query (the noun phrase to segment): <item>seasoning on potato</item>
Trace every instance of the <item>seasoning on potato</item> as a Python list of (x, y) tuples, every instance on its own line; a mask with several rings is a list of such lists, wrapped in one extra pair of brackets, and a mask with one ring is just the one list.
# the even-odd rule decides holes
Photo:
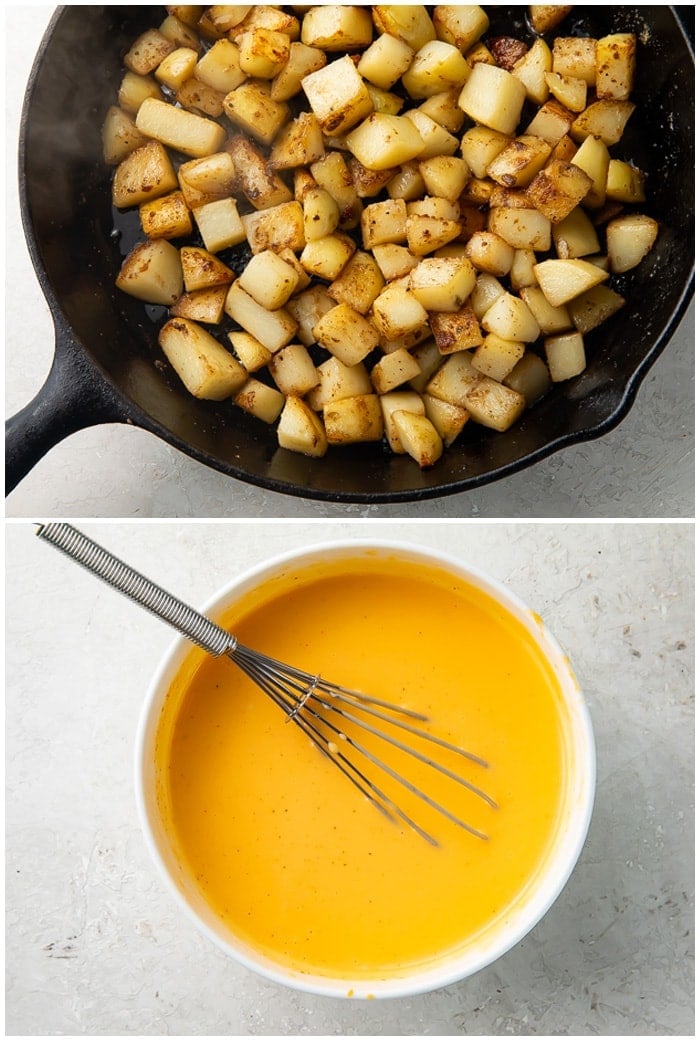
[[(104, 161), (114, 167), (113, 205), (139, 214), (144, 238), (124, 260), (116, 285), (127, 294), (170, 310), (158, 340), (172, 368), (195, 397), (230, 403), (276, 428), (281, 447), (316, 458), (338, 446), (371, 441), (433, 467), (453, 442), (476, 425), (504, 433), (558, 383), (576, 377), (588, 367), (585, 336), (625, 305), (610, 279), (634, 269), (654, 249), (659, 223), (640, 209), (645, 201), (645, 175), (618, 148), (635, 109), (636, 37), (622, 31), (597, 40), (564, 33), (571, 6), (532, 6), (526, 10), (535, 41), (504, 35), (489, 37), (489, 16), (481, 6), (195, 6), (165, 6), (162, 21), (132, 42), (115, 102), (107, 111), (102, 129)], [(241, 271), (240, 249), (252, 256)]]

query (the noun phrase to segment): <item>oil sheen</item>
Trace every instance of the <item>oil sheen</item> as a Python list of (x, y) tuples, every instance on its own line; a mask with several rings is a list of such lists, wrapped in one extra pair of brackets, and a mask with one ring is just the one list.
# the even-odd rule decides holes
[(439, 840), (436, 848), (404, 826), (390, 823), (230, 661), (211, 659), (194, 650), (166, 699), (155, 746), (159, 804), (163, 823), (184, 875), (194, 881), (205, 901), (231, 933), (282, 967), (317, 975), (368, 980), (397, 976), (439, 963), (485, 933), (519, 901), (551, 844), (561, 808), (563, 770), (562, 695), (552, 668), (522, 624), (486, 593), (435, 566), (378, 555), (374, 558), (327, 562), (276, 577), (220, 618), (244, 643), (332, 680), (428, 714), (431, 731), (487, 759), (489, 767), (459, 764), (467, 777), (497, 800), (497, 810), (444, 777), (428, 777), (396, 752), (385, 757), (488, 836), (486, 841), (473, 837), (399, 789), (398, 799)]

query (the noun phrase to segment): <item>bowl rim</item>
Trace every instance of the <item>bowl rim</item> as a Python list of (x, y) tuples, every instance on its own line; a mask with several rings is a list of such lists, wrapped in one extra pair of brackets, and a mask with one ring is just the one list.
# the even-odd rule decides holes
[(356, 980), (307, 974), (278, 964), (249, 948), (239, 949), (215, 932), (190, 904), (161, 855), (149, 814), (146, 772), (152, 764), (149, 741), (171, 682), (193, 647), (186, 638), (178, 636), (168, 645), (152, 676), (141, 711), (135, 740), (134, 783), (138, 818), (148, 851), (168, 892), (198, 930), (236, 962), (260, 976), (299, 991), (336, 998), (399, 998), (421, 994), (456, 983), (491, 965), (521, 941), (538, 924), (564, 889), (579, 859), (587, 835), (593, 811), (596, 783), (596, 750), (592, 722), (582, 692), (567, 656), (542, 619), (507, 585), (457, 555), (403, 539), (365, 537), (308, 543), (274, 555), (240, 572), (210, 597), (200, 610), (205, 614), (231, 605), (246, 592), (292, 563), (305, 566), (340, 555), (402, 554), (417, 561), (441, 566), (476, 585), (522, 622), (546, 655), (560, 682), (570, 730), (576, 741), (576, 769), (571, 773), (578, 786), (576, 798), (568, 797), (566, 809), (550, 848), (523, 901), (517, 898), (514, 913), (502, 925), (486, 930), (486, 942), (446, 956), (439, 963), (399, 976)]

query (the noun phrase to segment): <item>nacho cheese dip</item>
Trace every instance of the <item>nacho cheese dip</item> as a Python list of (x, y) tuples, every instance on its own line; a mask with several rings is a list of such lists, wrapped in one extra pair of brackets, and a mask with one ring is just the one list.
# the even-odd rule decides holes
[(483, 588), (418, 555), (360, 547), (310, 563), (290, 563), (216, 617), (247, 645), (336, 682), (428, 714), (430, 731), (487, 759), (488, 768), (433, 752), (496, 800), (497, 809), (442, 776), (428, 775), (390, 751), (385, 758), (489, 838), (476, 838), (389, 783), (388, 790), (440, 843), (434, 847), (404, 825), (389, 822), (229, 659), (213, 659), (194, 648), (187, 654), (162, 704), (154, 738), (154, 795), (174, 878), (190, 902), (200, 902), (223, 938), (289, 973), (371, 982), (428, 970), (487, 937), (518, 909), (552, 846), (561, 818), (567, 754), (565, 701), (559, 679), (531, 631)]

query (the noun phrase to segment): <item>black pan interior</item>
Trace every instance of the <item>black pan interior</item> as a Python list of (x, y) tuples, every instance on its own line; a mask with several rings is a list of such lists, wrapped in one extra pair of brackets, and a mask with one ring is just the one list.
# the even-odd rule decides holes
[[(564, 445), (604, 434), (627, 413), (642, 377), (670, 337), (690, 295), (694, 253), (694, 70), (691, 51), (672, 7), (580, 7), (558, 28), (560, 33), (600, 35), (610, 31), (635, 30), (639, 39), (636, 111), (628, 126), (622, 158), (631, 159), (648, 172), (648, 202), (643, 208), (662, 223), (655, 252), (632, 274), (610, 282), (628, 297), (628, 306), (586, 339), (591, 363), (585, 374), (558, 387), (506, 434), (493, 434), (472, 424), (433, 469), (422, 471), (408, 457), (394, 456), (375, 445), (330, 451), (323, 460), (310, 460), (278, 448), (274, 431), (227, 405), (204, 404), (190, 397), (164, 363), (155, 342), (162, 315), (117, 292), (113, 285), (130, 235), (128, 219), (117, 231), (110, 201), (110, 172), (102, 162), (100, 128), (106, 109), (114, 100), (121, 75), (121, 56), (139, 32), (162, 21), (164, 7), (78, 6), (59, 8), (44, 41), (28, 89), (23, 118), (20, 167), (23, 214), (30, 251), (51, 308), (71, 327), (77, 346), (89, 359), (92, 367), (117, 390), (125, 419), (138, 423), (199, 460), (234, 477), (281, 492), (334, 501), (400, 501), (449, 494), (491, 481), (532, 463)], [(529, 33), (522, 7), (487, 7), (494, 32)]]

